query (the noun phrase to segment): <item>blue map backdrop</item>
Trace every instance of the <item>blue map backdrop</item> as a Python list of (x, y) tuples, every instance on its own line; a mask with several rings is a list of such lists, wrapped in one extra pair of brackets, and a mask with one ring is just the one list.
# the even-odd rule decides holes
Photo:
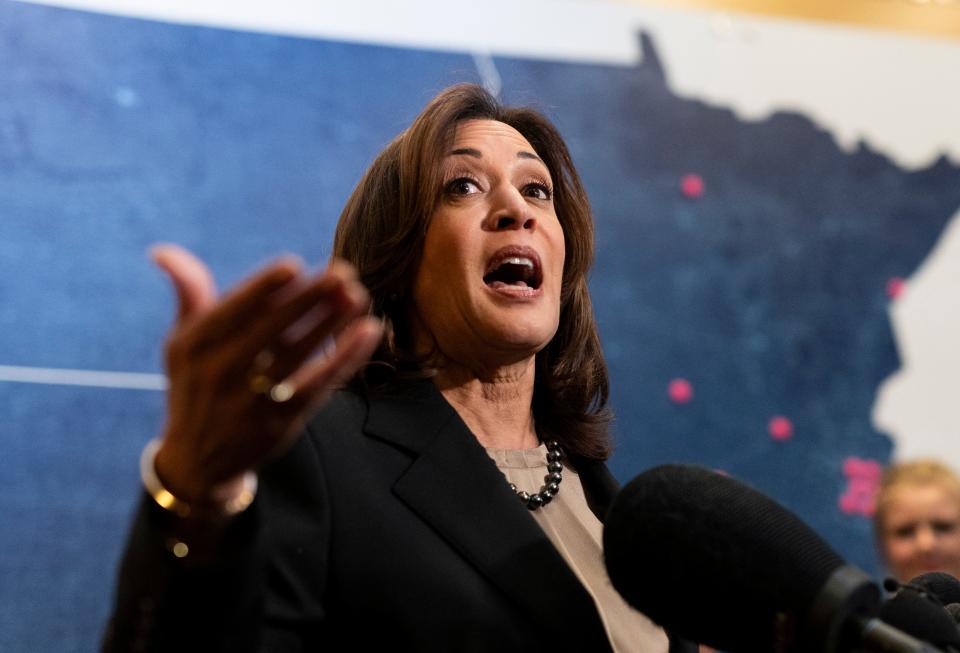
[[(908, 276), (925, 257), (960, 204), (960, 169), (943, 158), (924, 170), (906, 171), (864, 143), (854, 153), (842, 151), (826, 130), (799, 113), (779, 113), (759, 122), (742, 122), (729, 110), (672, 94), (654, 43), (640, 35), (644, 61), (632, 67), (495, 58), (506, 102), (535, 105), (553, 118), (566, 136), (594, 203), (599, 254), (591, 284), (611, 371), (618, 447), (611, 466), (623, 481), (657, 462), (678, 461), (708, 464), (745, 480), (793, 508), (854, 563), (878, 575), (867, 512), (841, 500), (851, 487), (850, 461), (886, 462), (891, 441), (870, 426), (870, 411), (878, 384), (899, 365), (886, 312), (889, 280)], [(292, 251), (322, 266), (340, 208), (367, 164), (437, 90), (457, 81), (480, 81), (471, 55), (285, 37), (152, 22), (6, 2), (0, 10), (0, 365), (159, 373), (162, 338), (172, 315), (172, 293), (144, 253), (156, 241), (176, 241), (201, 254), (226, 286), (279, 252)], [(162, 392), (0, 381), (0, 651), (91, 651), (98, 642), (112, 593), (114, 571), (138, 488), (136, 460), (141, 447), (161, 427)]]

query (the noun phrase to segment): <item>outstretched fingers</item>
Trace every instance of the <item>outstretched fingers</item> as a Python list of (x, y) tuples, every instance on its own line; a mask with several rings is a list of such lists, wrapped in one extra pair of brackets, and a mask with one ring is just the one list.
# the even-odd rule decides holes
[(335, 390), (345, 385), (369, 359), (382, 339), (384, 327), (381, 320), (372, 316), (363, 316), (352, 321), (342, 330), (327, 355), (311, 360), (300, 368), (285, 381), (290, 384), (299, 405), (308, 413), (321, 403)]
[(247, 338), (238, 346), (242, 349), (236, 354), (236, 360), (249, 360), (254, 373), (273, 380), (282, 380), (293, 374), (327, 343), (331, 343), (347, 325), (368, 311), (369, 297), (365, 288), (354, 278), (328, 272), (311, 286), (274, 311), (270, 316), (251, 328)]

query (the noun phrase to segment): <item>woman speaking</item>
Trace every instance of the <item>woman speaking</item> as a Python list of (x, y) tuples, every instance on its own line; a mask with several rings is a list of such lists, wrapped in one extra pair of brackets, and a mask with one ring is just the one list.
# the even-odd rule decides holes
[(309, 651), (332, 650), (451, 651), (661, 651), (686, 649), (617, 596), (605, 574), (601, 546), (601, 519), (618, 486), (602, 463), (609, 454), (606, 368), (588, 295), (587, 274), (592, 259), (593, 229), (588, 200), (557, 129), (534, 110), (504, 108), (478, 86), (460, 85), (445, 90), (381, 153), (352, 194), (337, 226), (332, 264), (314, 276), (293, 259), (275, 261), (234, 290), (218, 297), (206, 266), (174, 245), (157, 247), (152, 255), (175, 286), (180, 309), (165, 351), (170, 386), (165, 430), (145, 451), (140, 465), (146, 490), (122, 564), (115, 608), (104, 642), (105, 651)]

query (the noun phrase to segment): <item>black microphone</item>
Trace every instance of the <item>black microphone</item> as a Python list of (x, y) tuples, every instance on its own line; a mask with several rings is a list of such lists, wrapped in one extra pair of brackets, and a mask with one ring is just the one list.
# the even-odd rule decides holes
[(943, 604), (944, 608), (958, 626), (960, 626), (960, 580), (947, 572), (928, 572), (911, 580), (910, 584), (921, 588), (936, 598)]
[(917, 587), (930, 594), (940, 601), (944, 605), (955, 603), (960, 603), (960, 580), (948, 573), (944, 572), (927, 572), (916, 577), (910, 580), (906, 585)]
[[(666, 465), (642, 473), (622, 489), (606, 517), (603, 540), (608, 573), (613, 584), (627, 602), (676, 635), (734, 653), (765, 653), (781, 650), (833, 653), (847, 651), (932, 652), (936, 649), (877, 620), (881, 592), (865, 573), (844, 563), (841, 557), (803, 521), (768, 497), (738, 481), (697, 466)], [(693, 605), (709, 602), (711, 610), (694, 612)]]
[(945, 605), (945, 609), (949, 615), (953, 618), (955, 623), (957, 623), (960, 627), (960, 603), (950, 603)]
[(884, 603), (880, 609), (879, 616), (882, 621), (946, 651), (960, 653), (960, 632), (952, 616), (937, 597), (923, 588), (917, 581), (923, 579), (914, 579), (900, 587), (896, 594)]

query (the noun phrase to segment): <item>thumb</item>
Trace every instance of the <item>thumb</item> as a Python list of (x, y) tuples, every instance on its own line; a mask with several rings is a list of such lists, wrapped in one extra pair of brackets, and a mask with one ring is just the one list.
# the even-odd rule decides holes
[(214, 305), (217, 295), (216, 285), (209, 269), (201, 260), (185, 248), (171, 244), (161, 244), (152, 247), (149, 251), (150, 259), (168, 275), (175, 289), (178, 300), (178, 309), (177, 320), (181, 321), (207, 310)]

